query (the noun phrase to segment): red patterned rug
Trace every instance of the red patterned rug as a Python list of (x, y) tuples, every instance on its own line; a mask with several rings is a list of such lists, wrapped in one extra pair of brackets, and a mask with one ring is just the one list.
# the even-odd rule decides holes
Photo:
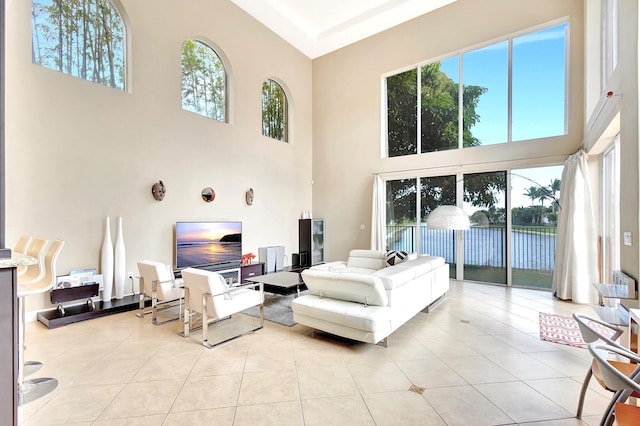
[[(577, 322), (570, 316), (566, 316), (540, 312), (539, 315), (540, 338), (542, 340), (586, 349), (587, 345), (582, 338)], [(612, 334), (611, 330), (596, 323), (590, 323), (591, 326), (605, 336)]]

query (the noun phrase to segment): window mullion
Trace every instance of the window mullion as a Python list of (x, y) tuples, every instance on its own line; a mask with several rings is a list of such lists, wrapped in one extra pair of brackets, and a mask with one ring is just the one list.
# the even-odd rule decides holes
[(512, 90), (513, 86), (512, 81), (513, 80), (512, 75), (513, 69), (512, 65), (512, 61), (513, 39), (509, 37), (508, 42), (508, 50), (507, 54), (508, 70), (507, 93), (508, 98), (507, 103), (507, 115), (508, 113), (507, 122), (507, 142), (512, 142)]
[[(456, 245), (456, 280), (464, 280), (464, 274), (464, 236), (463, 232), (459, 230), (453, 230), (454, 236), (456, 242), (455, 247)], [(456, 176), (456, 205), (462, 209), (464, 206), (464, 174), (458, 173)]]
[(460, 149), (464, 147), (463, 127), (464, 123), (463, 118), (464, 109), (463, 105), (464, 97), (464, 89), (462, 76), (463, 74), (462, 70), (463, 68), (463, 57), (461, 53), (458, 56), (458, 148)]
[(418, 175), (416, 178), (416, 189), (417, 187), (416, 196), (416, 238), (415, 253), (422, 253), (421, 243), (422, 239), (421, 210), (421, 192), (422, 194), (421, 187), (421, 179)]
[(421, 103), (421, 95), (422, 91), (421, 78), (421, 73), (422, 71), (421, 67), (417, 67), (416, 77), (417, 79), (417, 102), (416, 113), (417, 117), (416, 128), (417, 135), (416, 136), (416, 151), (419, 155), (421, 152), (421, 135), (422, 131), (421, 126), (422, 121), (421, 116), (422, 118), (421, 110), (422, 112)]

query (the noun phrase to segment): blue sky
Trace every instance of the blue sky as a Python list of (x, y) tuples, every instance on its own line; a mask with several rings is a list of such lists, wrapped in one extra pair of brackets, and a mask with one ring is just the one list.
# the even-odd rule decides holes
[[(566, 37), (568, 22), (559, 25), (514, 38), (512, 44), (512, 116), (512, 141), (517, 141), (565, 134)], [(505, 142), (508, 138), (508, 40), (485, 47), (462, 54), (462, 84), (467, 85), (477, 85), (488, 89), (480, 98), (476, 111), (481, 119), (470, 131), (485, 145)], [(546, 167), (512, 170), (512, 207), (531, 206), (531, 199), (523, 195), (530, 186), (549, 186), (552, 180), (561, 178), (563, 165)], [(441, 61), (441, 69), (455, 82), (459, 81), (458, 55)]]
[[(512, 140), (516, 141), (565, 134), (566, 37), (568, 22), (559, 25), (521, 36), (513, 39), (512, 58)], [(505, 41), (462, 54), (463, 85), (477, 85), (488, 89), (480, 98), (476, 111), (481, 118), (472, 129), (472, 133), (484, 144), (504, 143), (507, 139), (508, 109), (508, 42)], [(458, 82), (458, 56), (441, 60), (441, 69), (454, 81)]]

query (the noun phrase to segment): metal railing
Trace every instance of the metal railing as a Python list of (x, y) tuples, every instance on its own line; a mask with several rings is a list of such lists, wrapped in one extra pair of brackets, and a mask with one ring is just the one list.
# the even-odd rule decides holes
[[(512, 268), (519, 269), (553, 272), (555, 265), (556, 228), (552, 226), (513, 226), (511, 234), (511, 258)], [(504, 226), (488, 226), (486, 227), (473, 227), (464, 233), (464, 265), (505, 268), (506, 264), (506, 231)], [(455, 263), (455, 231), (430, 229), (422, 224), (420, 232), (421, 245), (421, 252), (444, 257), (447, 263)], [(392, 250), (400, 250), (414, 253), (417, 249), (416, 226), (407, 225), (403, 226), (392, 225), (387, 227), (387, 249)]]

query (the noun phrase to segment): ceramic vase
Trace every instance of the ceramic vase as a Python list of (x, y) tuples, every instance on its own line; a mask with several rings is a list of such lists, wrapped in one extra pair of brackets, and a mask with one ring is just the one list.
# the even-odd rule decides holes
[(124, 292), (126, 279), (125, 264), (125, 248), (123, 236), (122, 217), (118, 217), (117, 220), (116, 236), (114, 248), (114, 279), (115, 299), (122, 299), (124, 296)]
[(110, 218), (106, 216), (104, 228), (104, 233), (101, 251), (101, 272), (103, 276), (103, 291), (102, 300), (105, 302), (109, 302), (112, 297), (113, 282), (114, 262), (114, 255), (113, 246), (110, 229)]

